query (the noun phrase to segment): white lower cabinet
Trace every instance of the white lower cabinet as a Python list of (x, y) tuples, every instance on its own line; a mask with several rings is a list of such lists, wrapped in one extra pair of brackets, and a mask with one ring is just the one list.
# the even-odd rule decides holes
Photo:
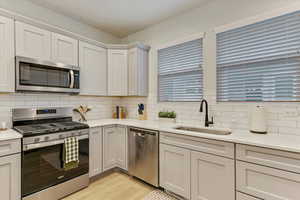
[(173, 146), (164, 144), (160, 144), (160, 186), (169, 191), (188, 199), (190, 199), (190, 150), (186, 150), (186, 149)]
[(260, 200), (260, 199), (247, 195), (239, 192), (237, 192), (236, 196), (236, 200)]
[(105, 171), (111, 169), (115, 167), (119, 167), (125, 170), (127, 170), (127, 139), (127, 132), (126, 127), (118, 126), (108, 126), (103, 128), (103, 170)]
[(101, 173), (102, 171), (102, 129), (101, 127), (97, 127), (95, 128), (91, 128), (90, 131), (90, 135), (89, 139), (90, 145), (90, 154), (89, 159), (90, 157), (89, 166), (89, 176), (92, 177), (97, 175)]
[[(160, 186), (169, 191), (186, 199), (197, 200), (218, 200), (222, 199), (231, 200), (235, 200), (235, 163), (234, 159), (227, 158), (202, 152), (191, 150), (178, 146), (171, 145), (167, 143), (160, 143)], [(174, 140), (161, 140), (161, 141), (174, 143)], [(176, 144), (182, 145), (182, 143), (178, 143)]]
[(105, 171), (115, 167), (116, 161), (116, 144), (115, 139), (116, 141), (115, 127), (113, 126), (109, 126), (111, 127), (104, 127), (103, 130), (103, 170)]
[(21, 198), (21, 155), (19, 154), (16, 154), (8, 156), (0, 157), (0, 190), (1, 200), (20, 200)]
[(117, 126), (115, 129), (116, 133), (116, 149), (117, 147), (116, 156), (116, 163), (119, 168), (126, 170), (128, 170), (127, 163), (127, 128), (121, 126)]
[(234, 200), (235, 198), (235, 175), (234, 160), (218, 156), (208, 154), (199, 152), (192, 151), (191, 154), (191, 199), (194, 200), (221, 200), (219, 199)]
[(237, 190), (250, 195), (257, 197), (261, 199), (270, 200), (299, 200), (300, 194), (300, 174), (277, 169), (263, 166), (244, 162), (240, 161), (237, 161), (236, 172), (236, 177)]

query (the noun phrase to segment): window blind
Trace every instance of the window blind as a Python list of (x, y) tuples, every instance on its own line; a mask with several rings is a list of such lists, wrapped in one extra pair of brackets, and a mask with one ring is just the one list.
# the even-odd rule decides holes
[(202, 92), (203, 90), (202, 85), (203, 75), (202, 66), (203, 60), (202, 39), (197, 39), (162, 49), (158, 50), (158, 78), (159, 90), (158, 88), (159, 101), (199, 101), (202, 97)]
[(238, 28), (223, 32), (217, 34), (217, 101), (300, 101), (300, 11), (292, 13), (280, 16)]

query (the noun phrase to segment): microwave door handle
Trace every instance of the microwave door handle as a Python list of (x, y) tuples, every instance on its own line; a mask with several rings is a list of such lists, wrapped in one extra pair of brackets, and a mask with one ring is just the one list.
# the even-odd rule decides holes
[(70, 70), (69, 74), (70, 72), (70, 88), (74, 88), (74, 79), (75, 79), (74, 75), (74, 71), (72, 70)]

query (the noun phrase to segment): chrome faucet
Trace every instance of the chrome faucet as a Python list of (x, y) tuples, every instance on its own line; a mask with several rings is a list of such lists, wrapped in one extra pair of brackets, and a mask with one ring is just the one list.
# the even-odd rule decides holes
[(211, 121), (209, 121), (208, 116), (208, 103), (204, 98), (201, 102), (200, 108), (200, 112), (203, 112), (203, 103), (204, 103), (206, 104), (205, 109), (206, 109), (205, 116), (205, 127), (209, 127), (209, 125), (214, 124), (213, 120), (213, 116), (211, 119)]

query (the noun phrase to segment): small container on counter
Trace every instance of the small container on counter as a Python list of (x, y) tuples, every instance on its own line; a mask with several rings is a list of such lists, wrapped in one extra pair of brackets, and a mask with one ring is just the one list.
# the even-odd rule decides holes
[(251, 113), (250, 126), (250, 132), (258, 134), (266, 134), (267, 132), (267, 122), (265, 108), (262, 106), (256, 106), (252, 109)]
[(125, 119), (126, 117), (126, 108), (122, 106), (116, 106), (115, 109), (114, 113), (113, 111), (113, 116), (111, 116), (115, 119)]
[(145, 107), (145, 104), (141, 103), (142, 104), (138, 104), (138, 119), (141, 120), (147, 120), (147, 115)]
[(1, 122), (0, 125), (0, 131), (4, 131), (8, 129), (7, 126), (7, 122)]

